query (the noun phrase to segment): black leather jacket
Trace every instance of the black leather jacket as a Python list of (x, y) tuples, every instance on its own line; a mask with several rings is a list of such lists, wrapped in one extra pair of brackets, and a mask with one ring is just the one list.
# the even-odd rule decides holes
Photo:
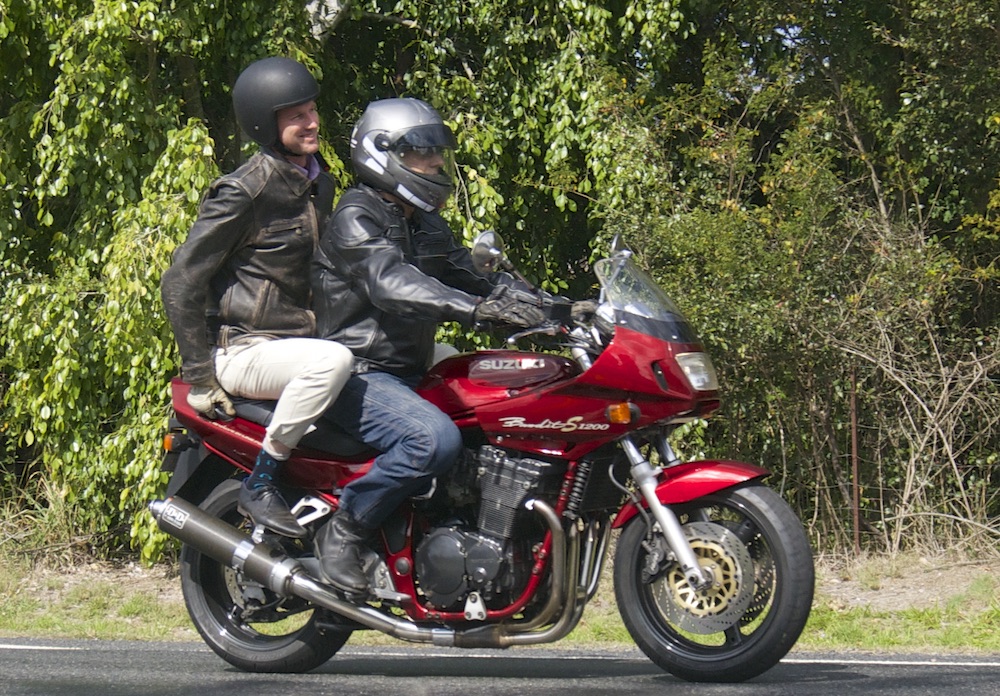
[(487, 277), (474, 270), (468, 250), (457, 244), (451, 230), (439, 214), (416, 211), (408, 221), (399, 205), (383, 199), (375, 189), (361, 183), (345, 192), (323, 230), (318, 251), (312, 269), (314, 304), (320, 337), (335, 340), (354, 351), (357, 371), (380, 370), (406, 378), (425, 372), (432, 355), (437, 324), (442, 321), (457, 321), (471, 327), (475, 306), (498, 284), (515, 284), (514, 279), (504, 273)]
[(315, 318), (311, 310), (309, 264), (315, 250), (320, 226), (333, 207), (333, 180), (324, 173), (310, 181), (297, 166), (264, 149), (234, 172), (215, 180), (201, 203), (199, 214), (185, 242), (175, 250), (172, 265), (163, 273), (160, 293), (182, 357), (182, 378), (196, 384), (214, 376), (213, 345), (224, 346), (246, 337), (315, 337)]

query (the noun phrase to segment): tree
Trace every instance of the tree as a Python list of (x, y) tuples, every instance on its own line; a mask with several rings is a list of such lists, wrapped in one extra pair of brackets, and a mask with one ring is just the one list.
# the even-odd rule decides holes
[[(996, 65), (982, 31), (995, 24), (996, 9), (973, 3), (799, 3), (754, 2), (732, 10), (702, 13), (703, 25), (677, 52), (684, 64), (668, 74), (684, 77), (658, 100), (662, 170), (674, 172), (672, 212), (649, 220), (642, 245), (653, 268), (671, 268), (663, 282), (683, 291), (723, 369), (728, 402), (708, 444), (733, 456), (760, 460), (781, 475), (781, 486), (827, 544), (849, 538), (852, 483), (864, 485), (862, 518), (866, 538), (883, 547), (898, 548), (917, 539), (949, 545), (958, 537), (980, 541), (998, 509), (996, 451), (998, 436), (996, 409), (997, 325), (995, 312), (997, 286), (995, 209), (982, 196), (998, 181), (993, 91), (987, 85)], [(859, 482), (850, 473), (852, 393), (858, 393), (854, 412), (861, 421)], [(961, 60), (977, 61), (967, 48), (983, 47), (984, 66), (960, 62), (948, 46), (965, 46)], [(971, 90), (956, 78), (966, 70), (978, 71)], [(930, 42), (947, 16), (947, 42)]]
[(253, 2), (226, 6), (197, 2), (27, 1), (0, 4), (4, 39), (0, 52), (4, 65), (24, 65), (25, 69), (7, 71), (0, 134), (0, 167), (5, 181), (0, 205), (14, 214), (0, 222), (0, 327), (4, 447), (10, 460), (31, 460), (43, 474), (51, 495), (67, 503), (78, 533), (112, 534), (98, 546), (115, 545), (130, 528), (133, 542), (152, 558), (163, 543), (139, 513), (164, 482), (157, 445), (166, 423), (168, 378), (176, 371), (175, 347), (159, 303), (158, 278), (191, 222), (200, 194), (221, 169), (238, 161), (243, 146), (233, 127), (227, 93), (239, 66), (270, 52), (303, 57), (314, 47), (304, 12), (290, 2), (264, 8)]
[[(715, 426), (686, 428), (680, 447), (765, 463), (823, 544), (847, 539), (851, 485), (864, 483), (863, 517), (872, 543), (899, 547), (914, 530), (972, 539), (1000, 513), (996, 462), (997, 270), (1000, 196), (997, 10), (988, 0), (799, 2), (696, 0), (544, 0), (532, 4), (503, 0), (456, 3), (290, 0), (267, 3), (175, 0), (0, 0), (0, 61), (9, 66), (0, 98), (0, 226), (0, 441), (6, 472), (35, 471), (47, 482), (49, 497), (76, 503), (74, 524), (117, 543), (125, 538), (154, 559), (164, 543), (141, 510), (163, 487), (157, 445), (168, 415), (166, 387), (178, 359), (158, 299), (159, 276), (193, 219), (199, 197), (213, 177), (236, 166), (250, 152), (232, 117), (229, 89), (243, 66), (268, 54), (288, 55), (306, 63), (320, 79), (325, 154), (341, 186), (347, 186), (349, 129), (369, 100), (396, 95), (421, 97), (440, 109), (458, 133), (460, 170), (458, 193), (445, 213), (466, 238), (491, 226), (505, 233), (520, 268), (547, 288), (579, 298), (594, 293), (588, 265), (612, 234), (621, 232), (699, 326), (723, 376), (726, 400)], [(852, 403), (861, 424), (859, 482), (850, 473)], [(960, 520), (946, 529), (917, 521)]]
[(616, 109), (626, 93), (616, 60), (643, 50), (645, 61), (661, 60), (671, 46), (661, 38), (681, 25), (672, 3), (622, 4), (610, 9), (581, 2), (537, 4), (486, 2), (451, 8), (425, 3), (400, 3), (388, 12), (377, 3), (313, 4), (311, 13), (300, 3), (205, 3), (192, 0), (61, 0), (44, 4), (28, 0), (1, 5), (4, 64), (27, 66), (9, 74), (0, 129), (5, 208), (16, 212), (0, 229), (3, 294), (0, 300), (5, 447), (9, 460), (33, 460), (62, 499), (83, 503), (78, 524), (95, 533), (129, 526), (133, 542), (154, 558), (162, 541), (139, 511), (163, 486), (156, 447), (167, 416), (166, 383), (177, 367), (173, 343), (158, 301), (157, 282), (172, 249), (185, 236), (201, 192), (218, 172), (234, 168), (247, 151), (229, 110), (229, 89), (241, 67), (266, 54), (289, 54), (310, 66), (324, 85), (319, 107), (327, 120), (325, 154), (344, 184), (348, 127), (370, 99), (400, 94), (424, 97), (440, 108), (460, 133), (462, 164), (460, 191), (449, 217), (467, 234), (491, 225), (506, 230), (528, 273), (551, 289), (566, 289), (588, 257), (594, 229), (581, 204), (610, 209), (636, 197), (632, 172), (620, 172), (611, 159), (634, 140), (624, 119), (603, 120), (604, 108)]

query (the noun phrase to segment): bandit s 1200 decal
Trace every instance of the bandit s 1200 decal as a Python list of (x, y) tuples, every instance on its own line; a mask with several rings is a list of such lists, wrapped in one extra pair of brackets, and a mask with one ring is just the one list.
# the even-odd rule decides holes
[(602, 431), (610, 429), (609, 423), (583, 422), (583, 416), (574, 416), (562, 421), (555, 421), (548, 419), (534, 423), (529, 423), (522, 417), (504, 417), (499, 420), (504, 428), (521, 429), (553, 430), (561, 432), (590, 431)]

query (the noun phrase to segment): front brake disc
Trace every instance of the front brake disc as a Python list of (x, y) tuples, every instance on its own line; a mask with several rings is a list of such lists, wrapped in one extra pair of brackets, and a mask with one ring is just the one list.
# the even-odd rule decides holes
[(712, 582), (707, 588), (698, 590), (691, 586), (677, 563), (670, 566), (654, 584), (653, 593), (661, 610), (666, 618), (681, 629), (695, 634), (704, 635), (721, 632), (736, 624), (747, 610), (754, 596), (755, 578), (753, 561), (747, 549), (731, 530), (721, 525), (709, 522), (694, 522), (684, 525), (684, 532), (702, 568), (710, 575)]

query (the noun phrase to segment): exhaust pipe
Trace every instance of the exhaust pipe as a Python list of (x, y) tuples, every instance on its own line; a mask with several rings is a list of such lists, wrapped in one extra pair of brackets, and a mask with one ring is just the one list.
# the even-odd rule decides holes
[(180, 498), (171, 497), (165, 500), (157, 500), (150, 503), (149, 508), (157, 522), (160, 529), (215, 560), (244, 574), (279, 594), (289, 595), (294, 576), (303, 571), (302, 565), (268, 543), (257, 543), (231, 525), (206, 513), (196, 506)]
[[(560, 619), (548, 629), (532, 633), (523, 632), (539, 624), (517, 630), (517, 625), (483, 626), (463, 632), (448, 629), (419, 627), (411, 622), (384, 614), (370, 606), (353, 604), (340, 598), (332, 588), (311, 578), (301, 563), (265, 541), (258, 543), (234, 527), (180, 498), (173, 497), (151, 502), (149, 508), (160, 529), (218, 562), (231, 567), (279, 594), (297, 596), (370, 628), (407, 641), (432, 644), (441, 647), (498, 648), (549, 642), (560, 638), (572, 629), (572, 614), (579, 618), (575, 601), (564, 600)], [(573, 597), (574, 574), (567, 575), (566, 539), (557, 516), (550, 506), (534, 500), (530, 505), (544, 517), (552, 533), (553, 580), (561, 580), (562, 590), (556, 589), (552, 594)], [(561, 608), (551, 601), (542, 613), (553, 617)]]

